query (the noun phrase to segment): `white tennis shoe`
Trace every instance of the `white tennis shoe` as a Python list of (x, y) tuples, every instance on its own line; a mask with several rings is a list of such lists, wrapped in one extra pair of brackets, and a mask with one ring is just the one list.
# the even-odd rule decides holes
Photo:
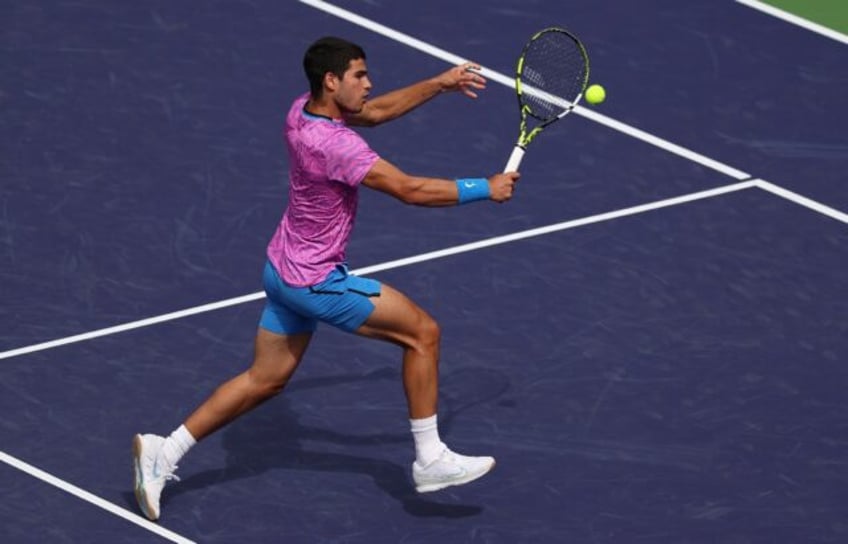
[(445, 448), (440, 457), (425, 466), (420, 465), (417, 461), (412, 464), (412, 473), (417, 492), (421, 493), (437, 491), (447, 487), (465, 484), (477, 479), (489, 472), (495, 466), (495, 458), (487, 456), (464, 456)]
[(154, 520), (158, 519), (160, 514), (160, 497), (167, 480), (180, 480), (173, 473), (177, 466), (169, 467), (161, 455), (161, 451), (165, 438), (150, 434), (135, 434), (133, 441), (133, 451), (135, 474), (134, 486), (135, 496), (140, 508), (147, 518)]

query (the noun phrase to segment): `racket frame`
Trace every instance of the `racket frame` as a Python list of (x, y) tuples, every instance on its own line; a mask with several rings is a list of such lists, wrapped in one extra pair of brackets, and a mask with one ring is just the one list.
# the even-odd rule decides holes
[[(504, 172), (516, 171), (528, 146), (537, 135), (548, 126), (573, 111), (581, 99), (588, 85), (590, 68), (588, 54), (584, 45), (572, 32), (560, 27), (548, 27), (534, 34), (525, 45), (516, 65), (515, 84), (516, 95), (519, 105), (520, 117), (519, 136), (505, 168)], [(534, 41), (543, 35), (550, 32), (558, 32), (566, 35), (576, 44), (584, 62), (585, 70), (582, 85), (579, 93), (571, 100), (560, 97), (556, 97), (566, 103), (565, 109), (555, 117), (547, 119), (542, 118), (534, 113), (528, 104), (522, 101), (524, 90), (522, 79), (525, 57)], [(527, 129), (527, 120), (529, 116), (541, 122), (528, 133)]]

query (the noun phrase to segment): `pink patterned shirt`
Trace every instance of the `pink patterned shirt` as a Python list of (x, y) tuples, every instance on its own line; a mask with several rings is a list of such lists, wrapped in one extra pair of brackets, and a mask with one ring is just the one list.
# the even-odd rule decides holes
[(353, 228), (358, 200), (358, 186), (379, 157), (356, 132), (347, 127), (343, 121), (313, 115), (305, 112), (304, 107), (309, 97), (308, 93), (296, 98), (287, 115), (284, 133), (290, 161), (289, 202), (281, 221), (267, 248), (267, 256), (282, 278), (289, 285), (301, 287), (315, 284), (323, 280), (336, 265), (345, 262), (345, 251)]

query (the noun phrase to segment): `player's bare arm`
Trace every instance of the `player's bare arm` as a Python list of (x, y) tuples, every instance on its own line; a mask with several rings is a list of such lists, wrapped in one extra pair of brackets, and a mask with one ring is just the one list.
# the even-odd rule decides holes
[(428, 101), (439, 94), (449, 92), (460, 92), (470, 98), (477, 98), (477, 91), (485, 89), (487, 80), (479, 74), (480, 66), (472, 62), (467, 62), (454, 67), (437, 76), (379, 96), (367, 101), (360, 112), (346, 114), (347, 124), (361, 126), (374, 126), (394, 119), (405, 114)]
[[(366, 187), (388, 194), (407, 204), (431, 207), (448, 206), (455, 205), (461, 202), (460, 193), (462, 181), (415, 176), (407, 174), (384, 159), (379, 159), (364, 178), (363, 183)], [(485, 180), (488, 185), (488, 199), (501, 203), (513, 198), (514, 186), (520, 175), (516, 172), (496, 174)]]

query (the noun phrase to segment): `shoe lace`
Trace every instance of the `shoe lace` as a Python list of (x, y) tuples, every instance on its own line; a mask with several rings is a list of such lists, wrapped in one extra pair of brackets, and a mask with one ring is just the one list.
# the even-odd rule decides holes
[(171, 480), (176, 481), (180, 481), (180, 478), (174, 473), (179, 467), (175, 465), (176, 466), (166, 468), (154, 479), (158, 480), (162, 480), (166, 482)]
[(452, 463), (454, 463), (457, 461), (457, 457), (455, 453), (446, 446), (439, 457), (440, 460)]

